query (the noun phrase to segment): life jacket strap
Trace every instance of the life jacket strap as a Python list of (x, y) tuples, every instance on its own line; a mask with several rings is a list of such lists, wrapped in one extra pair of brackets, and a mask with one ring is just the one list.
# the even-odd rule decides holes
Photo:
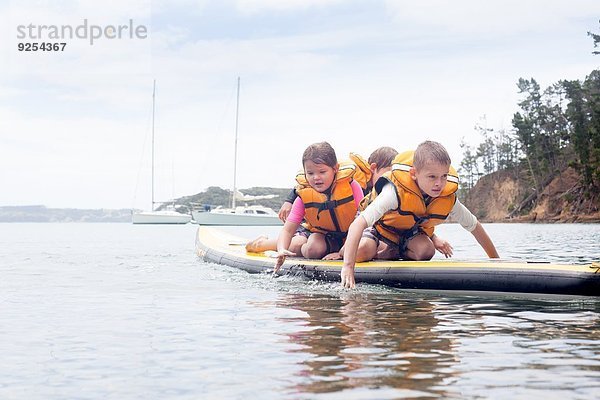
[(317, 215), (317, 220), (319, 219), (319, 215), (322, 211), (329, 210), (335, 210), (335, 208), (342, 205), (354, 200), (353, 195), (345, 198), (337, 200), (330, 200), (323, 202), (311, 202), (305, 204), (305, 208), (318, 208)]

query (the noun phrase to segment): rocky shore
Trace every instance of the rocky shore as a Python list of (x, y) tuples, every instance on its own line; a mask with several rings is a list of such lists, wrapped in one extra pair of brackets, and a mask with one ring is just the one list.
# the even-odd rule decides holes
[(561, 222), (600, 223), (600, 194), (596, 193), (590, 196), (584, 196), (580, 183), (581, 179), (577, 171), (572, 168), (568, 168), (548, 182), (539, 195), (521, 176), (509, 171), (498, 171), (486, 176), (482, 177), (463, 200), (465, 205), (483, 222), (533, 222), (548, 223)]

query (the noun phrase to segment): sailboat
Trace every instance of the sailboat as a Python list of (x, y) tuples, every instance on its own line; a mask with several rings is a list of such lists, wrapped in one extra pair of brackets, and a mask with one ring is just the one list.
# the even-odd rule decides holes
[(240, 79), (238, 76), (237, 81), (237, 97), (236, 108), (235, 131), (234, 160), (234, 166), (233, 187), (231, 208), (225, 208), (219, 207), (210, 211), (192, 211), (193, 220), (200, 225), (218, 225), (251, 226), (282, 225), (282, 222), (275, 211), (270, 208), (259, 205), (243, 206), (236, 206), (236, 199), (246, 201), (277, 197), (275, 195), (255, 196), (244, 195), (237, 190), (237, 151), (239, 111), (240, 83)]
[(161, 202), (156, 202), (154, 199), (154, 157), (155, 151), (154, 147), (155, 141), (154, 139), (155, 135), (155, 95), (156, 81), (154, 80), (153, 84), (152, 107), (152, 133), (151, 180), (152, 206), (150, 211), (134, 211), (132, 214), (132, 224), (185, 224), (191, 221), (191, 216), (187, 214), (178, 213), (175, 209), (159, 210), (155, 210), (155, 204), (161, 204)]

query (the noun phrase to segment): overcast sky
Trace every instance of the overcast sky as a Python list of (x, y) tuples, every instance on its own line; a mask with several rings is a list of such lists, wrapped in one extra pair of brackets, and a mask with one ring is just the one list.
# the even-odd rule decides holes
[[(365, 156), (383, 144), (405, 150), (428, 138), (444, 143), (457, 167), (462, 156), (459, 145), (462, 136), (474, 145), (480, 139), (473, 128), (485, 114), (488, 128), (508, 129), (519, 98), (516, 83), (519, 77), (534, 78), (544, 87), (562, 79), (582, 79), (599, 65), (600, 56), (592, 56), (593, 44), (586, 31), (599, 32), (600, 1), (497, 1), (191, 0), (157, 1), (140, 0), (126, 1), (0, 1), (0, 206), (42, 204), (49, 207), (112, 208), (150, 208), (150, 149), (153, 79), (157, 79), (155, 136), (157, 200), (198, 193), (209, 186), (233, 187), (236, 78), (241, 76), (238, 152), (238, 188), (257, 186), (291, 187), (305, 147), (314, 142), (328, 140), (342, 159), (352, 150)], [(19, 52), (17, 45), (37, 41), (37, 26), (82, 26), (85, 22), (103, 28), (122, 25), (146, 28), (146, 37), (130, 37), (128, 28), (121, 31), (122, 38), (98, 38), (90, 46), (90, 38), (51, 39), (66, 44), (64, 51)], [(20, 38), (19, 29), (33, 25), (33, 31)]]

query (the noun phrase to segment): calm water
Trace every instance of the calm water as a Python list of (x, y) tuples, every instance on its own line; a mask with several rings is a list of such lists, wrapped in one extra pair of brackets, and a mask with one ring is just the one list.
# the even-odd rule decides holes
[[(481, 296), (446, 293), (409, 293), (384, 287), (361, 285), (354, 291), (343, 291), (335, 284), (311, 282), (285, 277), (273, 279), (199, 261), (194, 254), (195, 226), (136, 226), (128, 224), (0, 224), (0, 399), (355, 399), (444, 398), (591, 399), (600, 397), (600, 298)], [(575, 262), (600, 260), (600, 225), (495, 225), (486, 225), (503, 257)], [(453, 224), (440, 228), (440, 235), (453, 241), (456, 258), (482, 258), (484, 254), (470, 235)], [(264, 232), (276, 232), (276, 228), (246, 228), (235, 230), (249, 237)]]

